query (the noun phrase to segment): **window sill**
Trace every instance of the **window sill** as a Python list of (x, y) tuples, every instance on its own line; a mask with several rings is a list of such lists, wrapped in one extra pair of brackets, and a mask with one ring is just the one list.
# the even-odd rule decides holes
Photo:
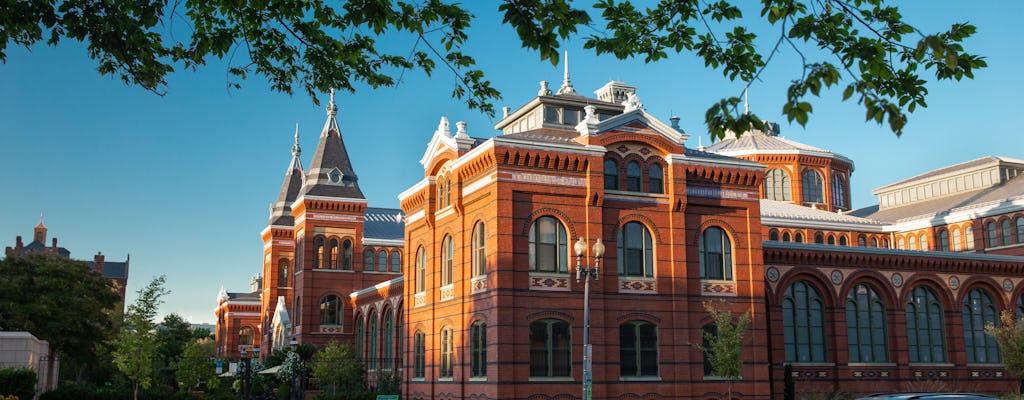
[(942, 362), (943, 363), (909, 363), (908, 366), (913, 367), (954, 367), (954, 365), (955, 364)]
[(439, 382), (453, 382), (453, 377), (443, 377), (438, 379)]
[(967, 367), (978, 368), (1003, 368), (1006, 366), (1001, 362), (997, 363), (967, 363), (966, 365)]
[(423, 377), (415, 377), (410, 380), (413, 382), (425, 382), (425, 378)]
[(468, 379), (471, 382), (486, 382), (488, 378), (484, 377), (472, 377)]
[(312, 271), (314, 272), (341, 273), (351, 273), (355, 272), (354, 270), (334, 269), (312, 269), (308, 271)]
[(658, 376), (623, 376), (619, 378), (619, 382), (659, 382), (663, 380)]
[(791, 362), (789, 364), (795, 367), (834, 367), (836, 363), (828, 362)]
[(875, 362), (877, 363), (869, 362), (852, 362), (847, 364), (847, 366), (852, 367), (896, 367), (897, 365), (896, 363), (884, 362)]
[(575, 380), (570, 376), (566, 376), (564, 377), (529, 377), (528, 380), (530, 382), (574, 382)]

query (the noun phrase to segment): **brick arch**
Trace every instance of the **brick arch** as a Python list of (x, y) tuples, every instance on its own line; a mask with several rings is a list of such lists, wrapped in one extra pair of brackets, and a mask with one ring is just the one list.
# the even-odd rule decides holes
[(568, 215), (562, 211), (554, 208), (544, 207), (546, 208), (541, 208), (534, 211), (527, 217), (527, 221), (521, 229), (521, 235), (529, 235), (529, 230), (533, 223), (539, 218), (543, 216), (552, 216), (560, 220), (567, 229), (567, 237), (571, 238), (576, 236), (576, 230), (574, 225)]
[(481, 312), (476, 312), (472, 314), (471, 313), (470, 317), (465, 319), (467, 323), (463, 329), (469, 330), (476, 322), (482, 321), (486, 324), (488, 323), (488, 319), (486, 314)]
[(657, 244), (664, 244), (659, 231), (655, 227), (659, 226), (651, 219), (646, 215), (635, 213), (624, 216), (617, 221), (612, 237), (617, 238), (619, 233), (625, 224), (631, 222), (640, 222), (650, 231), (655, 238)]
[(987, 293), (993, 300), (996, 304), (998, 310), (1003, 310), (1007, 309), (1004, 295), (1005, 291), (989, 276), (973, 275), (962, 281), (956, 297), (956, 304), (961, 308), (964, 299), (970, 291), (977, 289), (981, 289)]
[(718, 218), (708, 218), (702, 222), (698, 227), (697, 233), (692, 240), (692, 245), (698, 246), (703, 232), (709, 227), (716, 226), (722, 229), (728, 234), (735, 248), (737, 242), (738, 234), (734, 227), (726, 221)]
[(782, 298), (785, 294), (786, 289), (793, 284), (801, 280), (809, 282), (817, 289), (825, 302), (825, 308), (836, 307), (835, 293), (830, 280), (824, 276), (819, 268), (813, 269), (796, 269), (789, 271), (780, 278), (777, 289), (774, 294), (775, 305), (782, 307)]
[(951, 291), (943, 280), (936, 275), (932, 274), (916, 274), (906, 278), (901, 291), (898, 305), (902, 308), (905, 308), (908, 296), (917, 287), (922, 285), (930, 287), (942, 303), (945, 311), (949, 311), (954, 306), (953, 310), (959, 310), (959, 305), (955, 304)]
[(559, 311), (550, 310), (546, 310), (529, 314), (525, 317), (526, 321), (531, 322), (541, 319), (550, 318), (559, 319), (564, 320), (570, 322), (574, 322), (574, 318), (570, 314)]
[(662, 319), (650, 313), (640, 312), (629, 312), (621, 315), (616, 318), (617, 323), (620, 325), (625, 322), (633, 320), (640, 320), (652, 323), (656, 325), (661, 324)]
[(865, 270), (861, 269), (854, 272), (846, 278), (842, 287), (840, 287), (839, 298), (844, 302), (848, 293), (858, 284), (865, 283), (873, 286), (885, 302), (887, 309), (895, 309), (897, 305), (898, 296), (890, 281), (875, 270)]

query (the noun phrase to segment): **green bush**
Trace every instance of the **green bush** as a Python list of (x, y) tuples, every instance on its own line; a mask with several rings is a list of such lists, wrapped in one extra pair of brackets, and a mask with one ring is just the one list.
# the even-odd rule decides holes
[(132, 392), (128, 388), (120, 387), (100, 387), (91, 383), (83, 382), (67, 382), (61, 384), (56, 390), (44, 393), (39, 400), (100, 400), (123, 399), (131, 398)]
[(35, 389), (37, 381), (37, 377), (34, 370), (27, 368), (10, 368), (8, 369), (0, 369), (0, 394), (7, 395), (15, 395), (22, 399), (31, 399), (35, 394)]

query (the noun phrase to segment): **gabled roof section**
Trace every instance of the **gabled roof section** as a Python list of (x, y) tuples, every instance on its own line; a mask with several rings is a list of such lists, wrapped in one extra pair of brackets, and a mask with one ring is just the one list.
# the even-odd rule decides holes
[[(1024, 209), (1024, 175), (1017, 175), (1002, 184), (968, 192), (885, 208), (875, 205), (851, 211), (851, 215), (860, 216), (890, 223), (908, 222), (914, 220), (935, 220), (937, 225), (964, 219), (982, 218), (991, 215), (997, 215)], [(957, 213), (962, 216), (957, 218)]]
[(358, 179), (352, 165), (344, 143), (336, 117), (337, 113), (337, 107), (334, 101), (334, 93), (332, 89), (330, 102), (327, 108), (327, 119), (324, 126), (309, 169), (306, 173), (306, 178), (300, 195), (305, 195), (354, 199), (365, 199), (358, 185)]
[(298, 131), (298, 125), (296, 125), (295, 137), (295, 142), (292, 149), (292, 158), (289, 164), (281, 190), (276, 201), (271, 206), (271, 212), (268, 226), (293, 226), (294, 222), (294, 218), (292, 214), (290, 205), (295, 201), (302, 187), (304, 174), (303, 168), (300, 161), (301, 149), (298, 143), (299, 134)]
[(755, 130), (744, 133), (738, 138), (727, 133), (727, 138), (706, 147), (705, 151), (732, 156), (740, 156), (762, 154), (803, 154), (841, 160), (853, 166), (852, 160), (840, 154), (777, 136), (778, 129), (776, 124), (767, 121), (764, 125), (774, 127), (767, 132)]
[(363, 235), (364, 239), (393, 240), (400, 240), (404, 239), (405, 225), (404, 213), (399, 209), (379, 208), (368, 207), (365, 212), (364, 217), (364, 231)]
[(466, 130), (466, 123), (461, 121), (456, 123), (458, 130), (454, 136), (451, 134), (449, 122), (447, 116), (441, 116), (438, 126), (433, 135), (420, 162), (423, 166), (425, 170), (430, 168), (437, 156), (449, 150), (453, 151), (457, 153), (461, 150), (468, 150), (478, 143), (478, 140), (471, 138)]
[(949, 174), (955, 174), (962, 171), (966, 171), (992, 165), (1008, 164), (1018, 168), (1024, 169), (1024, 160), (991, 155), (925, 172), (903, 180), (875, 189), (872, 193), (882, 192), (894, 187), (906, 185), (906, 184), (921, 181), (926, 181)]
[(689, 136), (680, 129), (667, 124), (645, 111), (635, 93), (631, 93), (625, 105), (625, 112), (599, 122), (596, 115), (596, 108), (590, 105), (584, 108), (586, 113), (583, 119), (576, 127), (577, 132), (585, 136), (597, 136), (612, 131), (633, 130), (628, 125), (638, 123), (649, 128), (656, 133), (682, 147)]
[(284, 296), (278, 296), (274, 313), (272, 321), (272, 326), (276, 326), (281, 325), (285, 327), (290, 327), (291, 325), (290, 317), (287, 310), (286, 303)]

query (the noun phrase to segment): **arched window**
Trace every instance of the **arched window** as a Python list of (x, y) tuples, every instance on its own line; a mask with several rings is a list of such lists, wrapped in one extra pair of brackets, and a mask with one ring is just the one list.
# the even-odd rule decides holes
[(878, 246), (878, 239), (876, 238), (872, 238), (871, 241), (871, 246), (869, 247), (877, 248)]
[(239, 345), (248, 346), (253, 345), (254, 335), (255, 330), (251, 327), (246, 326), (239, 329), (239, 342), (238, 340)]
[(650, 233), (644, 225), (638, 222), (629, 222), (624, 225), (618, 234), (617, 243), (618, 273), (623, 276), (642, 277), (653, 277), (653, 269), (654, 260), (652, 238)]
[(422, 330), (417, 330), (414, 335), (414, 378), (425, 378), (425, 334)]
[(370, 272), (374, 271), (374, 266), (375, 254), (374, 250), (370, 249), (366, 249), (364, 252), (364, 271)]
[(779, 241), (779, 234), (778, 230), (772, 229), (770, 230), (769, 231), (769, 240), (774, 241)]
[(377, 267), (377, 272), (387, 272), (388, 268), (387, 255), (388, 254), (386, 250), (381, 250), (378, 252)]
[(975, 247), (973, 229), (972, 225), (967, 225), (964, 227), (965, 245), (965, 250), (974, 250)]
[(784, 344), (787, 362), (826, 362), (825, 344), (824, 304), (819, 292), (815, 287), (804, 281), (797, 281), (786, 289), (783, 301)]
[(1018, 320), (1024, 317), (1024, 296), (1020, 296), (1017, 300), (1016, 309), (1015, 315)]
[(620, 326), (620, 377), (658, 376), (658, 344), (657, 329), (655, 325), (642, 321), (628, 321)]
[(530, 377), (563, 377), (570, 376), (571, 370), (571, 333), (569, 324), (565, 321), (554, 319), (543, 319), (530, 323)]
[(385, 314), (383, 326), (382, 340), (383, 344), (382, 349), (382, 368), (388, 370), (392, 368), (394, 361), (394, 347), (394, 331), (393, 310), (389, 309)]
[(323, 268), (323, 257), (325, 242), (323, 237), (314, 237), (313, 268), (319, 269)]
[(882, 247), (885, 248), (889, 248), (889, 243), (888, 239), (884, 238), (882, 240)]
[(913, 234), (909, 234), (911, 235), (908, 235), (908, 250), (918, 250), (917, 247), (917, 242), (916, 238)]
[(782, 237), (782, 241), (785, 242), (790, 242), (791, 240), (791, 236), (789, 232), (783, 232)]
[(846, 308), (846, 313), (850, 362), (869, 363), (879, 363), (888, 361), (888, 352), (886, 330), (885, 304), (873, 286), (862, 283), (854, 286), (847, 295)]
[(834, 236), (830, 234), (827, 239), (828, 244), (830, 245), (834, 245), (836, 244), (836, 240)]
[(1003, 245), (1008, 245), (1013, 244), (1012, 237), (1011, 225), (1009, 219), (1003, 219), (1001, 222), (1001, 236)]
[(402, 272), (401, 267), (401, 261), (402, 257), (400, 252), (396, 250), (391, 252), (391, 272), (394, 272), (398, 273)]
[(641, 168), (639, 163), (635, 161), (630, 161), (626, 167), (626, 190), (630, 191), (634, 191), (638, 192), (641, 191)]
[(471, 327), (470, 349), (471, 365), (471, 377), (487, 377), (487, 352), (486, 323), (483, 321), (475, 321)]
[(699, 243), (700, 263), (700, 273), (702, 279), (706, 279), (731, 280), (733, 267), (732, 258), (732, 248), (730, 239), (723, 229), (713, 226), (704, 230)]
[(943, 314), (943, 307), (932, 290), (922, 285), (914, 288), (906, 304), (907, 336), (910, 362), (919, 363), (938, 363), (946, 361)]
[(1024, 243), (1024, 217), (1018, 217), (1015, 221), (1017, 237), (1017, 243)]
[(365, 362), (368, 361), (366, 357), (366, 348), (365, 344), (366, 334), (364, 327), (364, 321), (362, 318), (358, 318), (356, 324), (356, 333), (357, 337), (356, 344), (356, 352), (358, 359)]
[(798, 243), (802, 243), (804, 242), (802, 233), (798, 232), (794, 235), (794, 242)]
[(961, 238), (961, 234), (959, 228), (954, 228), (950, 231), (952, 231), (951, 246), (953, 251), (961, 251), (962, 249)]
[(289, 275), (289, 263), (287, 259), (279, 259), (279, 278), (278, 287), (288, 287)]
[(342, 250), (343, 252), (341, 269), (346, 270), (352, 270), (353, 258), (353, 250), (352, 241), (348, 239), (343, 240)]
[(440, 333), (440, 365), (439, 376), (442, 378), (453, 378), (453, 350), (454, 346), (453, 329), (450, 327), (443, 327)]
[(791, 201), (791, 187), (789, 175), (784, 171), (778, 168), (767, 171), (765, 178), (765, 198), (778, 201)]
[(531, 225), (529, 233), (529, 256), (530, 270), (538, 272), (567, 272), (567, 259), (568, 253), (566, 231), (561, 222), (552, 216), (544, 216), (539, 218)]
[(867, 245), (866, 237), (864, 235), (860, 235), (859, 237), (858, 235), (858, 246), (861, 247), (866, 247)]
[(474, 277), (484, 275), (486, 272), (486, 235), (485, 226), (482, 221), (478, 221), (474, 227), (472, 238), (472, 272)]
[(845, 236), (840, 236), (839, 239), (839, 245), (844, 246), (845, 246), (848, 244)]
[(449, 178), (439, 178), (437, 182), (437, 209), (440, 210), (450, 205), (450, 187), (451, 183)]
[(808, 203), (823, 203), (823, 185), (821, 175), (813, 170), (807, 170), (803, 172), (802, 177), (803, 202)]
[(838, 175), (834, 175), (832, 182), (832, 196), (833, 206), (839, 208), (847, 208), (846, 199), (846, 185), (845, 180), (842, 176)]
[(927, 235), (922, 233), (919, 238), (920, 249), (923, 251), (928, 251), (929, 249), (928, 243), (928, 239)]
[(453, 240), (450, 235), (446, 235), (442, 243), (442, 252), (441, 256), (442, 262), (442, 280), (441, 285), (445, 286), (453, 283), (454, 252)]
[(334, 295), (328, 295), (321, 300), (320, 307), (320, 325), (338, 326), (342, 324), (342, 304), (340, 298)]
[(905, 241), (903, 237), (898, 237), (896, 242), (897, 248), (901, 250), (905, 250), (906, 249), (905, 245)]
[(816, 232), (814, 238), (816, 244), (824, 244), (824, 236), (822, 233), (818, 232)]
[(423, 247), (421, 246), (417, 249), (415, 283), (416, 293), (421, 293), (425, 292), (426, 283), (425, 279), (426, 261), (426, 253)]
[(940, 251), (944, 251), (948, 252), (950, 248), (949, 247), (949, 234), (947, 230), (942, 230), (939, 234), (939, 239), (938, 243), (940, 248), (939, 249)]
[(616, 161), (611, 159), (607, 159), (604, 163), (604, 184), (606, 190), (618, 190), (618, 180), (619, 176), (618, 165)]
[(995, 337), (985, 333), (985, 325), (999, 326), (999, 315), (994, 302), (987, 292), (977, 288), (970, 291), (964, 300), (962, 306), (964, 337), (967, 359), (967, 363), (1000, 363), (999, 349)]
[(996, 223), (994, 222), (990, 222), (986, 224), (987, 230), (987, 239), (988, 247), (998, 247), (998, 237)]
[(338, 254), (339, 248), (337, 239), (331, 239), (328, 250), (324, 253), (323, 260), (323, 264), (321, 268), (330, 269), (337, 269), (336, 263), (339, 261)]
[(367, 357), (368, 361), (367, 366), (369, 371), (377, 370), (378, 360), (378, 317), (376, 313), (371, 313), (368, 319), (368, 337), (369, 339), (367, 343), (368, 351)]
[(301, 296), (295, 296), (294, 309), (294, 326), (301, 326), (302, 309), (301, 304)]
[(664, 189), (663, 184), (664, 180), (663, 173), (663, 169), (661, 165), (656, 163), (652, 163), (649, 170), (649, 192), (654, 193), (664, 193)]

